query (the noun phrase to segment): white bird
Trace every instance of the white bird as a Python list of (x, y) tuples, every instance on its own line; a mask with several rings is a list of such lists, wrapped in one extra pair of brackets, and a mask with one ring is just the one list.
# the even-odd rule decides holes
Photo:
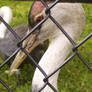
[[(41, 25), (40, 30), (40, 32), (36, 39), (35, 43), (34, 41), (36, 36), (39, 30), (40, 29), (38, 29), (29, 36), (23, 43), (23, 47), (29, 52), (30, 52), (39, 44), (47, 39), (51, 38), (52, 40), (52, 41), (47, 50), (39, 62), (39, 64), (43, 70), (44, 70), (47, 75), (54, 71), (59, 66), (63, 64), (65, 60), (72, 48), (72, 46), (68, 39), (65, 36), (61, 31), (51, 20), (52, 19), (47, 19), (47, 21)], [(83, 31), (85, 23), (85, 16), (83, 8), (81, 4), (77, 3), (57, 3), (51, 10), (51, 15), (65, 30), (74, 41), (76, 41), (79, 37), (80, 35)], [(46, 15), (45, 12), (45, 10), (42, 4), (38, 1), (37, 3), (36, 1), (31, 12), (32, 15), (29, 16), (30, 21), (31, 22), (29, 23), (34, 25), (41, 21)], [(40, 88), (44, 85), (43, 79), (45, 78), (44, 76), (38, 68), (36, 68), (33, 78), (32, 83), (32, 92), (38, 92)], [(19, 68), (18, 67), (23, 61), (26, 57), (26, 56), (21, 50), (17, 55), (11, 67), (10, 68), (10, 74), (12, 74), (13, 69)], [(58, 76), (60, 71), (59, 71), (56, 73), (48, 79), (49, 83), (52, 84), (57, 90), (57, 82)], [(48, 85), (40, 92), (53, 92), (53, 91)], [(33, 46), (32, 43), (32, 42), (34, 42)], [(29, 29), (30, 31), (30, 26)]]

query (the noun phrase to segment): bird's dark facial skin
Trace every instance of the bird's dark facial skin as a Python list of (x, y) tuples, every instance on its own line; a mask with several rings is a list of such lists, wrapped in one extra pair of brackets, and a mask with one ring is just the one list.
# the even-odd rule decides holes
[(36, 24), (35, 24), (34, 20), (34, 16), (31, 16), (31, 18), (30, 16), (28, 20), (29, 24), (29, 29), (33, 28)]
[[(31, 29), (40, 22), (44, 19), (43, 15), (39, 16), (35, 19), (37, 20), (34, 20), (34, 16), (30, 16), (32, 17), (29, 19), (29, 29)], [(41, 29), (41, 25), (36, 29), (40, 30)]]
[(39, 23), (42, 19), (43, 21), (44, 16), (43, 18), (43, 15), (39, 16), (36, 20), (36, 23)]

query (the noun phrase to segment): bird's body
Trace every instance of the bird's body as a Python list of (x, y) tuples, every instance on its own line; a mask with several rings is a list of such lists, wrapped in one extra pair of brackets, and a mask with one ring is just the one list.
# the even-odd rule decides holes
[[(12, 54), (17, 48), (17, 41), (13, 35), (1, 21), (0, 28), (0, 55), (2, 58), (4, 60), (11, 55), (12, 55)], [(12, 20), (12, 14), (13, 16), (12, 11), (9, 7), (5, 6), (3, 6), (0, 10), (0, 16), (2, 16), (5, 21), (6, 21), (9, 25)], [(28, 27), (28, 25), (26, 24), (22, 24), (18, 26), (15, 26), (13, 29), (20, 37), (21, 38), (24, 36), (27, 31)]]
[[(0, 39), (0, 55), (4, 61), (7, 57), (8, 57), (13, 54), (16, 49), (18, 48), (17, 45), (18, 41), (17, 40), (9, 30), (6, 31), (8, 31), (4, 39)], [(18, 34), (19, 37), (20, 35), (20, 38), (24, 38), (23, 37), (27, 31), (28, 27), (28, 25), (26, 24), (22, 24), (18, 26), (16, 26), (12, 29)]]
[[(40, 43), (46, 40), (47, 39), (52, 38), (52, 41), (50, 45), (45, 53), (39, 62), (39, 64), (46, 73), (47, 75), (54, 71), (58, 66), (63, 64), (67, 56), (71, 50), (72, 46), (68, 39), (65, 36), (61, 31), (51, 20), (52, 19), (47, 19), (47, 21), (43, 24), (42, 25), (40, 29), (40, 33), (37, 37), (35, 42), (32, 46), (33, 37), (35, 39), (36, 32), (33, 33), (28, 39), (24, 41), (24, 45), (22, 46), (26, 46), (26, 50), (29, 52), (31, 52), (33, 48), (37, 46)], [(85, 18), (84, 11), (81, 5), (81, 4), (74, 3), (76, 4), (68, 3), (57, 3), (51, 10), (51, 15), (65, 30), (74, 41), (76, 41), (79, 37), (83, 30), (85, 22)], [(44, 77), (43, 75), (38, 68), (36, 68), (33, 79), (32, 84), (32, 92), (38, 92), (41, 87), (42, 87), (44, 83), (43, 81)], [(10, 73), (12, 73), (12, 70), (17, 68), (22, 62), (26, 57), (26, 55), (20, 51), (17, 55), (10, 69)], [(29, 18), (31, 21), (31, 18), (33, 18), (30, 24), (37, 24), (36, 23), (40, 16), (42, 19), (42, 15), (44, 17), (46, 16), (45, 11), (45, 9), (44, 8), (41, 12), (35, 15), (35, 14)], [(57, 89), (57, 82), (59, 71), (56, 73), (47, 80)], [(53, 92), (53, 90), (48, 86), (47, 86), (40, 92)], [(38, 28), (36, 31), (39, 30)], [(34, 6), (33, 8), (35, 8)], [(32, 22), (34, 21), (34, 23)], [(30, 47), (31, 45), (31, 49)]]

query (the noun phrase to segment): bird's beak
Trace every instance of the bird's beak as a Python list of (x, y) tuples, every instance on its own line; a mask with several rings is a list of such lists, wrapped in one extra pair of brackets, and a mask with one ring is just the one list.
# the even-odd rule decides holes
[[(26, 51), (29, 53), (36, 47), (38, 46), (40, 42), (37, 38), (38, 32), (36, 32), (32, 33), (25, 41), (24, 39), (23, 46), (24, 48), (25, 46)], [(20, 50), (17, 54), (10, 68), (9, 75), (12, 75), (14, 70), (18, 68), (21, 63), (25, 60), (27, 56), (24, 52)]]

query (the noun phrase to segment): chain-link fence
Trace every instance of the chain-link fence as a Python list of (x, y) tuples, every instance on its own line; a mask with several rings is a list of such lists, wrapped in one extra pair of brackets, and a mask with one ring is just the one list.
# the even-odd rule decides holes
[[(0, 21), (4, 23), (5, 25), (14, 36), (18, 41), (18, 48), (9, 58), (5, 60), (3, 64), (0, 65), (0, 69), (11, 60), (12, 57), (15, 56), (18, 51), (21, 50), (28, 56), (34, 65), (36, 67), (37, 67), (44, 76), (45, 77), (43, 81), (44, 81), (44, 85), (42, 86), (38, 92), (41, 92), (47, 85), (54, 91), (52, 92), (57, 92), (57, 91), (54, 86), (50, 83), (49, 83), (48, 79), (52, 76), (58, 71), (66, 64), (72, 59), (76, 56), (84, 63), (82, 64), (86, 64), (85, 65), (92, 73), (92, 68), (88, 65), (84, 59), (78, 52), (78, 48), (83, 44), (89, 39), (92, 37), (92, 33), (91, 33), (78, 44), (76, 45), (75, 43), (65, 30), (61, 27), (63, 26), (61, 25), (52, 17), (50, 13), (50, 9), (54, 7), (59, 1), (60, 0), (55, 0), (51, 6), (48, 6), (45, 2), (44, 0), (40, 0), (43, 5), (45, 6), (47, 13), (46, 17), (38, 24), (31, 30), (31, 32), (21, 39), (20, 38), (15, 32), (4, 20), (0, 15)], [(73, 53), (70, 57), (65, 60), (64, 64), (60, 66), (55, 70), (48, 75), (47, 75), (43, 69), (42, 69), (40, 65), (37, 64), (37, 63), (26, 50), (25, 48), (22, 48), (21, 43), (22, 45), (23, 41), (29, 37), (34, 30), (35, 32), (36, 28), (37, 28), (45, 22), (49, 17), (52, 21), (52, 22), (56, 24), (56, 25), (68, 39), (72, 45), (73, 47)], [(90, 0), (62, 0), (62, 2), (66, 1), (71, 2), (76, 2), (74, 1), (88, 3), (92, 3), (92, 1)], [(9, 92), (13, 92), (12, 91), (2, 79), (0, 79), (0, 83), (5, 87), (6, 87)], [(35, 3), (35, 0), (34, 1)]]

